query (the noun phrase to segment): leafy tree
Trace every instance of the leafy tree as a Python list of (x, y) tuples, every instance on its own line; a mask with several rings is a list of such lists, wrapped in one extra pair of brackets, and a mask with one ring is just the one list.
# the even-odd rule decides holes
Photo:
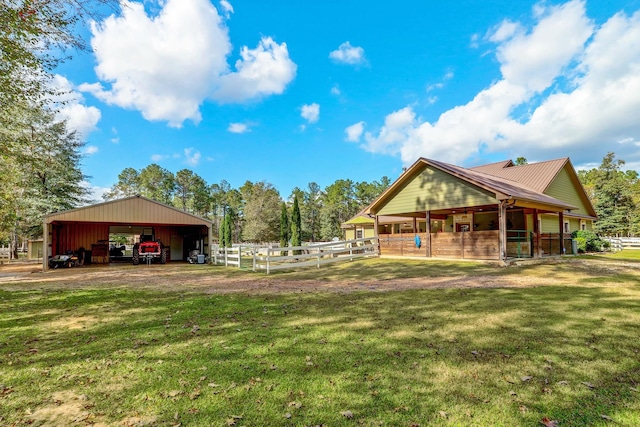
[(10, 112), (17, 105), (28, 110), (33, 106), (41, 107), (51, 102), (49, 95), (56, 91), (51, 89), (52, 70), (68, 57), (70, 49), (85, 49), (87, 45), (81, 36), (82, 32), (76, 26), (89, 21), (90, 16), (96, 18), (99, 10), (116, 10), (119, 4), (118, 0), (0, 0), (0, 127), (10, 126), (15, 117)]
[[(302, 227), (301, 216), (297, 194), (294, 198), (292, 213), (291, 228), (291, 242), (292, 246), (301, 246), (302, 242)], [(298, 255), (302, 252), (299, 250), (294, 250), (294, 255)]]
[(323, 205), (321, 209), (321, 236), (323, 240), (328, 240), (341, 237), (342, 233), (341, 228), (341, 224), (356, 214), (358, 210), (358, 206), (355, 200), (354, 194), (353, 181), (349, 180), (338, 180), (324, 189)]
[(243, 240), (255, 242), (271, 242), (276, 241), (279, 237), (279, 223), (281, 199), (276, 189), (270, 184), (263, 181), (255, 183), (248, 181), (241, 187), (241, 192), (244, 200), (243, 217), (244, 222), (242, 233)]
[(596, 231), (608, 235), (627, 235), (631, 232), (633, 219), (637, 209), (631, 192), (634, 182), (629, 180), (630, 176), (619, 169), (626, 163), (622, 160), (616, 160), (614, 152), (609, 152), (603, 159), (601, 165), (593, 175), (594, 207), (600, 219), (596, 222)]
[[(280, 247), (287, 247), (289, 243), (290, 235), (290, 227), (289, 220), (286, 203), (283, 202), (282, 205), (280, 220)], [(280, 252), (284, 257), (285, 251)]]
[(520, 165), (524, 165), (528, 164), (528, 160), (524, 157), (517, 157), (514, 163), (516, 166)]
[(290, 198), (291, 201), (297, 197), (300, 205), (301, 218), (302, 222), (301, 228), (302, 240), (315, 241), (320, 237), (320, 210), (322, 203), (322, 191), (319, 185), (314, 182), (310, 182), (304, 191), (297, 187), (293, 189)]
[[(19, 129), (9, 137), (18, 143), (9, 145), (2, 156), (0, 175), (16, 185), (12, 189), (13, 195), (4, 192), (1, 213), (4, 218), (2, 225), (5, 234), (11, 234), (15, 251), (18, 238), (32, 238), (41, 236), (43, 217), (52, 212), (74, 208), (88, 201), (88, 190), (82, 185), (87, 177), (81, 172), (80, 165), (81, 158), (80, 151), (84, 144), (80, 141), (75, 132), (68, 132), (65, 121), (56, 121), (53, 113), (44, 108), (33, 108), (14, 120), (14, 130)], [(6, 129), (1, 129), (0, 134), (6, 135)]]
[(154, 163), (144, 168), (140, 171), (139, 176), (141, 191), (141, 195), (168, 205), (172, 205), (173, 195), (176, 186), (174, 174)]
[(103, 194), (103, 200), (110, 200), (129, 197), (141, 194), (141, 189), (139, 172), (133, 168), (129, 167), (124, 169), (118, 176), (118, 182), (112, 186), (110, 190)]

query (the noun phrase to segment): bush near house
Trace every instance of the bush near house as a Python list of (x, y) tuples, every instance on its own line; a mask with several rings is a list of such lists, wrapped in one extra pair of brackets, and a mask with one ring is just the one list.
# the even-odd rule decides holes
[(596, 234), (594, 232), (587, 230), (580, 230), (572, 233), (572, 237), (577, 243), (579, 253), (592, 252), (601, 252), (610, 246), (609, 242), (602, 239)]

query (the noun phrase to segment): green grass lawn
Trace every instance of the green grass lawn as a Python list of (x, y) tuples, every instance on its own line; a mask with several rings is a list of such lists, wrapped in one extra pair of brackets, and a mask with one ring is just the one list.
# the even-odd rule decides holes
[[(593, 259), (603, 272), (588, 283), (518, 288), (409, 290), (400, 292), (304, 293), (250, 295), (159, 292), (116, 289), (0, 291), (0, 425), (46, 425), (319, 426), (542, 425), (543, 420), (556, 421), (558, 426), (611, 425), (636, 426), (640, 424), (640, 272), (607, 270), (608, 259)], [(334, 269), (282, 273), (281, 277), (330, 279), (335, 274), (355, 280), (365, 273), (400, 279), (428, 273), (434, 264), (404, 263), (372, 260)], [(509, 274), (538, 277), (543, 286), (546, 274), (573, 275), (572, 263), (498, 270), (481, 264), (447, 264), (447, 275)]]

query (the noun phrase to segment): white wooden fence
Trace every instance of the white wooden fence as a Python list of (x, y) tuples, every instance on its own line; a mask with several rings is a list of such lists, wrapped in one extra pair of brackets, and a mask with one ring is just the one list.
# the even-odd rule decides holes
[(610, 242), (612, 251), (619, 251), (625, 249), (640, 249), (640, 237), (604, 237), (603, 239)]
[(5, 260), (9, 261), (10, 259), (10, 248), (8, 247), (0, 247), (0, 261)]
[(246, 246), (238, 245), (231, 248), (213, 248), (213, 262), (217, 265), (234, 266), (240, 269), (243, 265), (242, 260), (245, 259), (245, 266), (255, 271), (266, 271), (268, 275), (271, 271), (314, 266), (318, 268), (322, 265), (365, 257), (377, 257), (379, 253), (378, 237), (321, 243), (313, 243), (305, 246), (287, 247)]

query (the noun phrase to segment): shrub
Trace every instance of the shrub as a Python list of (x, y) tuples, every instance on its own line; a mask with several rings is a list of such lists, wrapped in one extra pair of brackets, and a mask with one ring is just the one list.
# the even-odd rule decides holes
[(603, 240), (597, 235), (593, 232), (588, 230), (580, 230), (572, 233), (572, 238), (576, 240), (578, 247), (578, 252), (601, 252), (603, 248), (607, 246), (608, 242)]

